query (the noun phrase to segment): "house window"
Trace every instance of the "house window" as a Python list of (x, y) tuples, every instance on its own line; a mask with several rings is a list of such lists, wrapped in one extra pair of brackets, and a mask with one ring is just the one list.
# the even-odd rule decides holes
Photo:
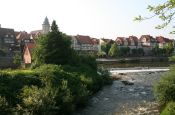
[(14, 43), (14, 40), (9, 38), (5, 38), (4, 41), (6, 43)]
[(8, 37), (7, 33), (5, 36), (6, 37)]
[(29, 40), (25, 40), (25, 43), (29, 43), (31, 41)]
[(11, 39), (12, 38), (15, 36), (11, 35)]

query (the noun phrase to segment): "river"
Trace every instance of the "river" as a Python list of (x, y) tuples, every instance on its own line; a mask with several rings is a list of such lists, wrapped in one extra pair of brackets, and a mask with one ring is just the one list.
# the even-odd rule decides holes
[[(156, 102), (154, 97), (153, 94), (153, 84), (158, 81), (165, 72), (163, 71), (156, 71), (158, 72), (150, 71), (143, 71), (141, 72), (135, 72), (123, 73), (117, 76), (118, 78), (118, 76), (123, 79), (121, 80), (115, 80), (112, 85), (104, 87), (104, 88), (95, 95), (89, 100), (89, 105), (85, 108), (82, 110), (78, 111), (73, 115), (144, 115), (158, 115), (160, 114), (158, 109), (159, 107), (158, 103)], [(132, 81), (133, 84), (128, 85), (124, 84), (123, 80), (128, 81)]]

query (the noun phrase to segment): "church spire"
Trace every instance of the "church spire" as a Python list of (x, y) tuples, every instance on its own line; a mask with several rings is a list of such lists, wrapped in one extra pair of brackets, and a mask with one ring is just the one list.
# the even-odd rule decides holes
[(47, 17), (46, 15), (44, 22), (43, 21), (43, 25), (50, 25), (49, 22), (48, 18)]
[(47, 34), (50, 30), (50, 26), (49, 21), (47, 17), (48, 16), (46, 16), (42, 25), (42, 28), (43, 34)]

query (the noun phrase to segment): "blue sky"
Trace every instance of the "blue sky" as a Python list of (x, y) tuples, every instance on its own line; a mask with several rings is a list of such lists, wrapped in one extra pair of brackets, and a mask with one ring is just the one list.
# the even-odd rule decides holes
[(155, 36), (162, 35), (170, 38), (174, 38), (174, 35), (169, 35), (169, 32), (172, 31), (171, 25), (165, 29), (159, 30), (154, 28), (157, 24), (161, 24), (161, 21), (157, 18), (155, 18), (141, 22), (133, 22), (134, 17), (140, 15), (147, 16), (151, 15), (146, 8), (147, 8), (148, 4), (152, 4), (152, 5), (166, 1), (167, 0), (2, 0), (1, 3), (0, 12), (1, 16), (0, 21), (1, 26), (5, 28), (13, 28), (17, 31), (21, 31), (25, 30), (25, 31), (29, 32), (33, 30), (41, 29), (41, 26), (46, 15), (49, 19), (50, 23), (54, 20), (56, 20), (60, 30), (65, 33), (69, 35), (76, 35), (78, 34), (83, 35), (87, 35), (98, 38), (103, 38), (101, 37), (107, 38), (114, 39), (118, 36), (122, 36), (126, 37), (130, 35), (135, 35), (139, 37), (144, 34), (149, 34)]

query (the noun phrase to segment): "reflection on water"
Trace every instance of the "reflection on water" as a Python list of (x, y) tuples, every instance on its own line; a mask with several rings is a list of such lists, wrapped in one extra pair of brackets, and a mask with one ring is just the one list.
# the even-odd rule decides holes
[(112, 62), (106, 62), (98, 64), (99, 67), (110, 68), (121, 68), (136, 67), (167, 67), (173, 64), (174, 63), (166, 62), (141, 62), (135, 63), (137, 62), (133, 63), (126, 63)]

